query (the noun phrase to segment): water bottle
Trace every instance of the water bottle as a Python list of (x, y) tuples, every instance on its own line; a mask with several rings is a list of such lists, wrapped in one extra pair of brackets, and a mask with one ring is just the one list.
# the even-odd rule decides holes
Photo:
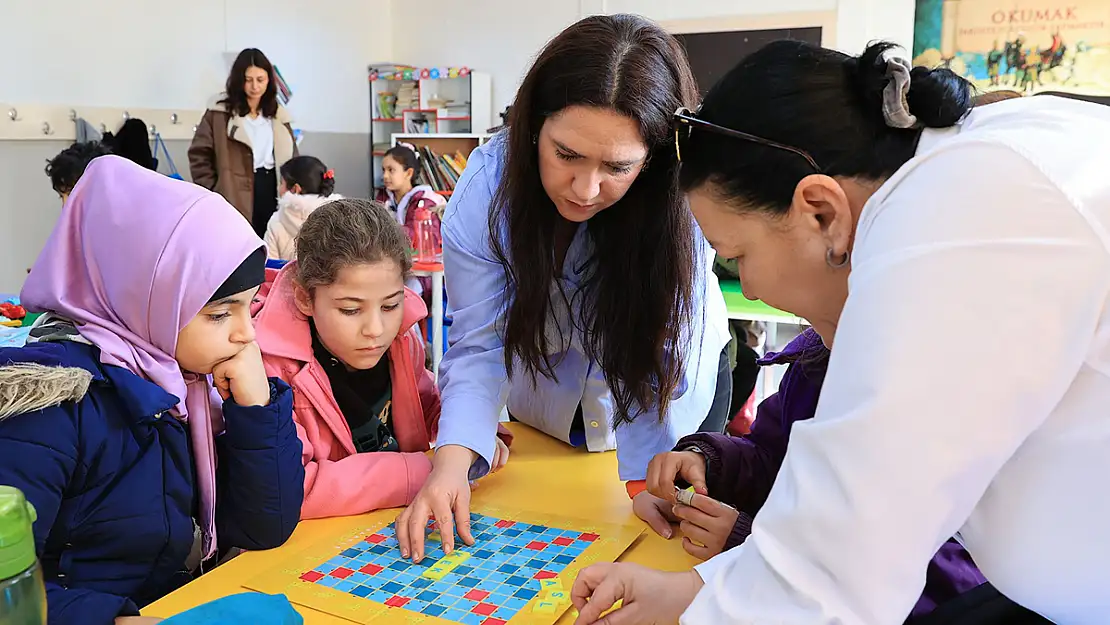
[(416, 252), (416, 261), (420, 263), (437, 263), (438, 247), (437, 243), (438, 235), (431, 211), (422, 207), (415, 211), (414, 247)]
[(32, 525), (36, 518), (35, 510), (20, 490), (9, 486), (0, 486), (0, 625), (47, 625), (47, 604), (42, 572), (37, 559)]

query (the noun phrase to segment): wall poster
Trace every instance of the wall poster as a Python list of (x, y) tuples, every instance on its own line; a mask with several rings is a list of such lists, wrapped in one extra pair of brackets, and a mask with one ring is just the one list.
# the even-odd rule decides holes
[(982, 90), (1011, 89), (1026, 93), (1050, 91), (1110, 97), (1110, 0), (917, 0), (916, 6), (913, 54), (915, 65), (946, 66), (972, 81)]

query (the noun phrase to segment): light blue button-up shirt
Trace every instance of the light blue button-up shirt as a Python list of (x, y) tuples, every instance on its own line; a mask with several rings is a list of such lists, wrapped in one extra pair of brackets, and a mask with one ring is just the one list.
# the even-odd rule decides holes
[[(690, 346), (683, 378), (663, 423), (655, 410), (639, 413), (631, 424), (612, 429), (613, 401), (601, 368), (586, 357), (581, 333), (570, 320), (579, 316), (577, 298), (568, 306), (563, 297), (553, 295), (548, 326), (549, 337), (556, 338), (560, 327), (568, 338), (567, 350), (551, 357), (558, 382), (538, 375), (536, 387), (519, 366), (513, 379), (509, 381), (504, 364), (504, 347), (499, 332), (505, 311), (506, 277), (491, 248), (488, 222), (493, 198), (502, 173), (506, 146), (503, 133), (474, 151), (446, 209), (442, 227), (445, 268), (452, 322), (449, 334), (449, 348), (441, 364), (442, 409), (437, 445), (459, 444), (480, 455), (470, 472), (471, 480), (487, 473), (495, 450), (495, 436), (499, 417), (506, 406), (516, 419), (567, 442), (576, 410), (581, 405), (588, 449), (595, 452), (616, 448), (621, 480), (644, 480), (648, 463), (655, 454), (672, 449), (678, 439), (697, 430), (708, 414), (715, 393), (720, 354), (729, 339), (725, 306), (716, 278), (712, 273), (713, 251), (697, 229), (697, 247), (704, 262), (697, 268), (693, 293), (695, 300)], [(575, 293), (581, 278), (575, 271), (590, 254), (592, 244), (586, 227), (579, 227), (568, 250), (560, 280), (565, 293)], [(559, 284), (552, 280), (552, 294), (558, 293)]]

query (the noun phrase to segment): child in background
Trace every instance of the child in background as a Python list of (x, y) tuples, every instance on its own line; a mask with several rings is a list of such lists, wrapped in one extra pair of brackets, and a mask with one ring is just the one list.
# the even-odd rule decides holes
[[(125, 625), (144, 606), (190, 580), (189, 572), (228, 548), (269, 549), (284, 544), (298, 522), (304, 472), (292, 416), (293, 393), (283, 381), (267, 379), (249, 315), (249, 304), (263, 278), (265, 258), (261, 240), (226, 200), (200, 187), (158, 174), (119, 157), (106, 156), (93, 162), (72, 194), (24, 286), (20, 298), (29, 309), (45, 313), (34, 326), (28, 346), (0, 350), (0, 481), (23, 491), (36, 510), (35, 543), (45, 580), (50, 625)], [(202, 536), (199, 552), (193, 550), (198, 524)]]
[(334, 193), (336, 175), (320, 159), (310, 156), (299, 156), (291, 159), (281, 166), (279, 190), (281, 196), (275, 214), (270, 218), (264, 238), (270, 259), (290, 261), (295, 257), (295, 240), (304, 222), (315, 209), (324, 204), (343, 197)]
[(434, 214), (433, 218), (438, 228), (440, 214), (447, 203), (445, 198), (434, 191), (428, 184), (414, 185), (414, 179), (419, 165), (419, 156), (413, 148), (405, 144), (398, 144), (385, 153), (382, 164), (384, 191), (377, 199), (383, 202), (396, 217), (397, 222), (402, 225), (412, 241), (416, 209), (427, 208)]
[(98, 142), (92, 141), (83, 143), (75, 143), (60, 152), (57, 156), (47, 161), (45, 172), (50, 179), (54, 190), (60, 197), (64, 203), (91, 161), (96, 158), (112, 153), (108, 147)]
[[(790, 364), (777, 391), (760, 404), (749, 434), (740, 437), (707, 433), (690, 435), (680, 440), (673, 451), (657, 455), (649, 464), (647, 484), (649, 491), (655, 498), (651, 506), (642, 505), (637, 514), (663, 536), (669, 538), (674, 534), (670, 523), (681, 523), (684, 549), (693, 556), (705, 560), (743, 543), (751, 532), (752, 522), (771, 490), (786, 452), (792, 424), (814, 417), (830, 354), (815, 330), (808, 328), (778, 354), (769, 354), (760, 361), (761, 365)], [(911, 618), (920, 617), (986, 581), (964, 549), (954, 540), (948, 540), (928, 564), (925, 591), (911, 613)], [(693, 485), (696, 493), (690, 506), (673, 503), (676, 477)]]
[(432, 373), (425, 368), (425, 347), (415, 324), (428, 314), (422, 300), (403, 286), (411, 266), (404, 232), (382, 204), (364, 200), (344, 199), (321, 206), (306, 219), (298, 238), (296, 261), (286, 265), (277, 275), (254, 322), (267, 372), (291, 383), (297, 396), (294, 418), (303, 446), (305, 498), (301, 518), (343, 516), (409, 504), (432, 469), (426, 453), (436, 434), (440, 409), (439, 396)]
[[(411, 245), (415, 238), (416, 209), (425, 208), (430, 211), (434, 225), (437, 248), (441, 246), (439, 234), (441, 214), (447, 203), (445, 198), (437, 193), (429, 185), (423, 184), (414, 186), (413, 181), (419, 166), (419, 155), (412, 147), (405, 144), (398, 144), (385, 153), (382, 164), (384, 189), (377, 199), (385, 204), (403, 227)], [(427, 276), (417, 279), (411, 278), (405, 283), (419, 295), (423, 296), (426, 306), (430, 306), (431, 298), (431, 280)]]

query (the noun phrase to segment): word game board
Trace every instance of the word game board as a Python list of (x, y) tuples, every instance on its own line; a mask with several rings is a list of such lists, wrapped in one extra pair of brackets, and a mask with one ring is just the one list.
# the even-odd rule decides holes
[(468, 625), (552, 624), (570, 607), (569, 590), (579, 569), (595, 562), (615, 560), (642, 531), (625, 527), (564, 529), (575, 522), (541, 523), (471, 514), (471, 527), (476, 545), (467, 546), (456, 538), (454, 552), (444, 555), (438, 532), (430, 523), (425, 558), (418, 564), (400, 557), (393, 524), (361, 533), (328, 554), (315, 549), (297, 559), (306, 563), (246, 584), (257, 591), (285, 593), (292, 602), (361, 623), (409, 622), (414, 623), (460, 623)]

